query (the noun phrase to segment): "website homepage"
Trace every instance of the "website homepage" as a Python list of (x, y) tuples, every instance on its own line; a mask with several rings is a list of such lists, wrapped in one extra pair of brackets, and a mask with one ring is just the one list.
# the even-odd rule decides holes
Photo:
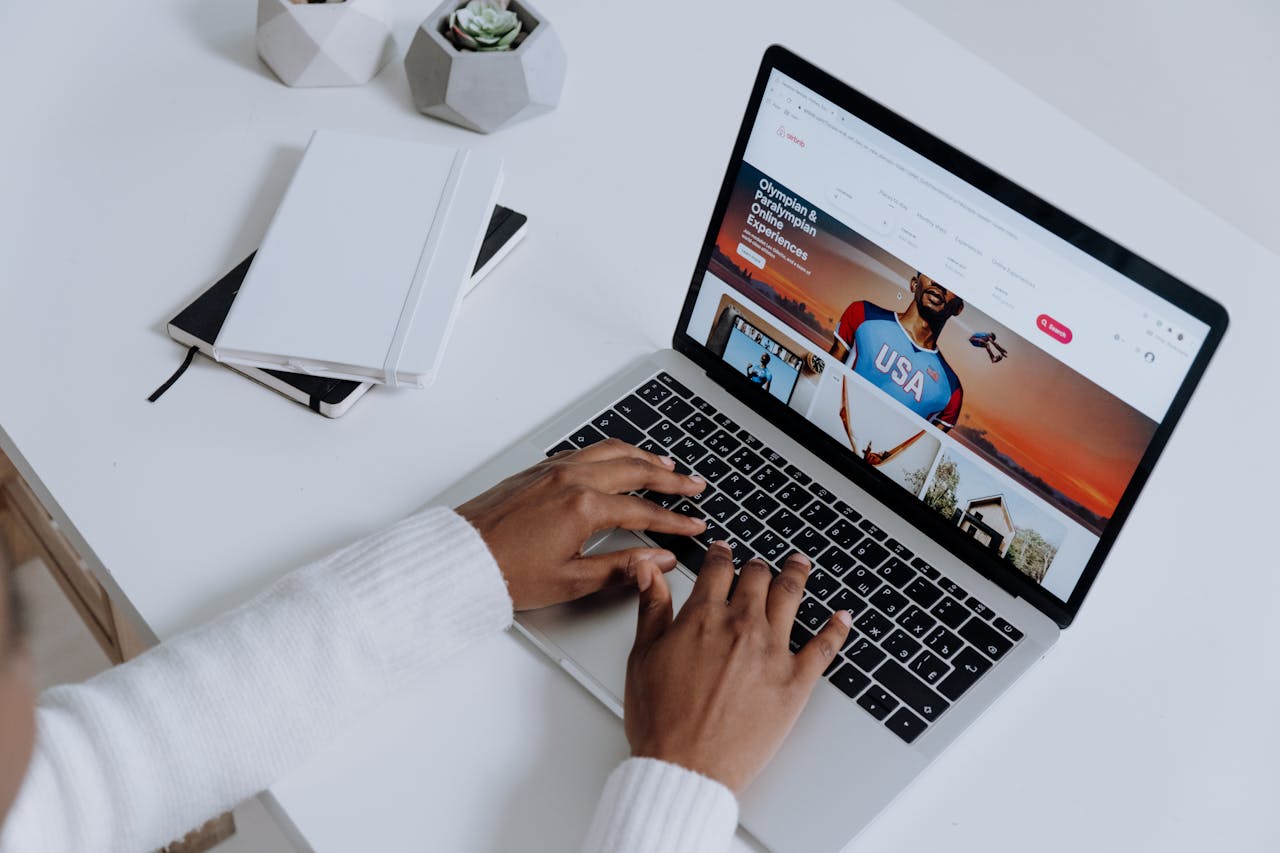
[(764, 97), (687, 330), (761, 389), (789, 405), (983, 546), (1063, 600), (1068, 599), (1206, 334), (1207, 327), (794, 81), (775, 71)]

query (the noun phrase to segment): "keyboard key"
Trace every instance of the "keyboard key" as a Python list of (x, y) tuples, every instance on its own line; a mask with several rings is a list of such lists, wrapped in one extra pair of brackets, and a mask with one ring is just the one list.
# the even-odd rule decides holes
[(925, 638), (925, 645), (942, 658), (947, 659), (951, 658), (964, 644), (957, 636), (942, 626), (939, 626)]
[(854, 618), (867, 608), (867, 604), (848, 589), (841, 587), (833, 596), (826, 601), (827, 605), (834, 611), (843, 610), (849, 611)]
[(770, 565), (771, 569), (776, 570), (778, 566), (785, 557), (793, 551), (790, 544), (769, 530), (763, 530), (752, 542), (751, 546), (756, 553)]
[(827, 535), (840, 549), (849, 550), (863, 538), (862, 533), (853, 523), (845, 519), (841, 519), (827, 529)]
[(672, 392), (667, 386), (655, 379), (637, 389), (636, 394), (643, 400), (650, 405), (656, 407), (670, 397)]
[(887, 533), (876, 525), (869, 519), (864, 518), (859, 524), (862, 530), (874, 539), (880, 541), (884, 541), (887, 537)]
[(836, 500), (833, 504), (833, 508), (842, 516), (850, 522), (856, 523), (862, 519), (862, 515), (845, 502), (841, 500)]
[(688, 568), (696, 575), (700, 570), (705, 554), (705, 548), (698, 540), (691, 537), (651, 532), (648, 534), (655, 544), (672, 552), (680, 563)]
[(953, 599), (948, 597), (944, 597), (930, 609), (930, 612), (948, 627), (952, 629), (958, 628), (969, 616), (969, 611)]
[(994, 660), (1000, 659), (1012, 646), (1011, 642), (987, 624), (975, 617), (967, 622), (959, 631), (959, 635), (985, 654)]
[(813, 634), (806, 629), (801, 623), (793, 623), (790, 635), (789, 647), (793, 653), (797, 652), (812, 638)]
[(929, 652), (925, 651), (909, 664), (909, 668), (927, 683), (931, 685), (937, 684), (949, 671), (951, 667)]
[(795, 620), (815, 634), (820, 629), (831, 619), (832, 611), (828, 609), (813, 597), (806, 595), (801, 603)]
[(796, 548), (809, 557), (811, 561), (815, 561), (831, 544), (826, 538), (810, 527), (804, 527), (792, 537), (792, 542)]
[(727, 476), (721, 479), (717, 484), (718, 488), (732, 499), (741, 502), (751, 495), (755, 488), (748, 478), (736, 472), (732, 472)]
[(759, 451), (762, 457), (767, 463), (780, 470), (786, 468), (788, 464), (786, 459), (777, 452), (766, 446)]
[[(871, 682), (869, 678), (858, 670), (852, 664), (844, 663), (828, 678), (834, 685), (851, 698), (856, 698)], [(837, 658), (837, 662), (841, 659)]]
[(840, 582), (834, 577), (824, 570), (819, 568), (810, 572), (805, 587), (807, 591), (820, 601), (825, 601), (838, 590), (842, 589)]
[(812, 483), (807, 486), (809, 491), (816, 499), (825, 503), (830, 503), (834, 501), (835, 497), (827, 489), (816, 483)]
[(643, 450), (650, 453), (661, 456), (667, 455), (667, 449), (650, 438), (647, 438), (637, 446)]
[(901, 708), (883, 723), (887, 728), (908, 744), (912, 743), (926, 728), (926, 724), (905, 708)]
[(766, 519), (781, 506), (777, 501), (762, 491), (757, 491), (746, 500), (742, 502), (745, 509), (760, 519)]
[(670, 509), (686, 497), (679, 495), (671, 495), (650, 491), (642, 493), (642, 497), (656, 504), (663, 509)]
[(710, 450), (718, 456), (727, 457), (736, 451), (741, 445), (738, 440), (723, 429), (720, 429), (715, 432), (706, 440), (706, 444)]
[(662, 420), (649, 429), (649, 436), (663, 448), (668, 449), (678, 441), (684, 434), (680, 428), (670, 421)]
[(701, 507), (705, 517), (713, 519), (723, 526), (739, 512), (737, 505), (722, 494), (717, 494), (702, 502)]
[(915, 711), (927, 721), (933, 722), (949, 707), (949, 703), (906, 669), (892, 660), (886, 660), (874, 673), (875, 680), (889, 690), (893, 695)]
[(749, 475), (753, 473), (764, 464), (763, 460), (760, 456), (750, 449), (746, 447), (741, 447), (727, 458), (730, 464), (744, 474)]
[(856, 561), (849, 555), (834, 545), (825, 551), (817, 558), (816, 562), (835, 576), (842, 576), (857, 565)]
[(690, 437), (686, 436), (668, 448), (668, 454), (691, 468), (704, 456), (707, 455), (707, 449)]
[(897, 588), (902, 588), (912, 579), (917, 576), (915, 571), (897, 557), (891, 557), (876, 570), (878, 575)]
[(696, 395), (691, 398), (691, 403), (702, 413), (708, 416), (714, 415), (716, 411), (715, 407), (699, 396)]
[(615, 409), (634, 424), (643, 430), (647, 430), (661, 418), (655, 410), (633, 393), (615, 405)]
[(858, 566), (851, 570), (843, 580), (857, 594), (863, 597), (868, 597), (883, 583), (871, 570), (864, 567)]
[(879, 642), (893, 629), (891, 621), (875, 610), (868, 609), (855, 624), (856, 628), (873, 642)]
[(931, 607), (942, 596), (942, 592), (928, 580), (920, 576), (918, 576), (904, 588), (904, 592), (909, 598), (925, 608)]
[(752, 475), (752, 481), (762, 489), (770, 493), (775, 492), (788, 482), (788, 478), (774, 467), (766, 464)]
[(924, 638), (937, 623), (934, 619), (918, 606), (912, 605), (907, 608), (898, 619), (898, 623), (912, 636), (918, 639)]
[(831, 525), (839, 517), (835, 510), (820, 502), (814, 501), (801, 513), (801, 517), (818, 530), (824, 530)]
[(685, 386), (665, 371), (659, 373), (657, 378), (683, 398), (688, 399), (693, 396), (692, 392)]
[(1023, 633), (1018, 629), (1003, 619), (1004, 618), (997, 617), (992, 624), (995, 629), (1015, 643), (1023, 637)]
[(804, 527), (803, 522), (796, 516), (785, 509), (780, 509), (772, 516), (767, 521), (768, 526), (780, 536), (788, 540)]
[(808, 491), (794, 484), (789, 484), (781, 489), (776, 496), (782, 504), (794, 512), (798, 512), (813, 500)]
[(884, 543), (889, 551), (904, 561), (910, 561), (915, 555), (906, 546), (894, 539), (890, 538)]
[(971, 595), (965, 602), (966, 606), (981, 618), (989, 620), (994, 615), (993, 611), (975, 597)]
[(851, 549), (850, 553), (857, 558), (868, 567), (875, 568), (888, 557), (888, 551), (869, 537), (864, 539)]
[(763, 443), (752, 435), (744, 428), (737, 433), (747, 447), (755, 451), (759, 451), (765, 448)]
[(900, 704), (892, 695), (879, 686), (874, 684), (857, 699), (857, 703), (877, 720), (882, 720), (894, 709)]
[(594, 427), (588, 424), (581, 427), (569, 436), (568, 440), (578, 448), (584, 448), (603, 440), (606, 436)]
[(785, 473), (793, 480), (803, 486), (808, 485), (812, 480), (803, 470), (792, 464), (787, 464), (784, 469)]
[(890, 655), (905, 663), (913, 657), (921, 648), (921, 644), (913, 639), (903, 629), (896, 629), (880, 644)]
[(886, 659), (886, 653), (881, 650), (869, 639), (865, 637), (860, 637), (850, 646), (843, 653), (846, 659), (853, 663), (865, 672), (871, 672), (882, 662)]
[(546, 455), (550, 457), (565, 450), (574, 450), (578, 449), (576, 445), (566, 440), (561, 442), (547, 451)]
[(957, 699), (977, 681), (991, 667), (991, 663), (974, 649), (966, 647), (952, 660), (953, 671), (938, 684), (938, 691), (953, 701)]
[(697, 472), (703, 476), (708, 482), (718, 483), (721, 478), (732, 471), (731, 467), (723, 460), (715, 456), (706, 456), (697, 465)]
[(723, 412), (717, 412), (712, 415), (713, 420), (729, 432), (736, 434), (739, 428), (737, 424)]
[(688, 433), (697, 439), (701, 440), (717, 430), (717, 426), (708, 418), (701, 414), (696, 413), (683, 421), (681, 425)]
[(683, 421), (688, 417), (693, 414), (694, 410), (691, 404), (682, 399), (673, 396), (658, 407), (658, 411), (670, 419), (678, 423)]
[(940, 572), (930, 564), (919, 557), (911, 561), (912, 566), (918, 570), (927, 578), (935, 581), (940, 578)]
[(750, 541), (764, 529), (764, 524), (748, 512), (740, 510), (724, 524), (730, 531), (744, 541)]
[(961, 587), (953, 581), (948, 578), (943, 577), (938, 580), (938, 584), (945, 592), (962, 601), (967, 597), (967, 592)]
[(592, 423), (600, 432), (609, 437), (617, 438), (630, 444), (637, 445), (644, 440), (644, 434), (617, 412), (609, 410), (596, 417)]
[(869, 598), (870, 602), (891, 618), (897, 616), (907, 604), (907, 599), (887, 585), (882, 587)]

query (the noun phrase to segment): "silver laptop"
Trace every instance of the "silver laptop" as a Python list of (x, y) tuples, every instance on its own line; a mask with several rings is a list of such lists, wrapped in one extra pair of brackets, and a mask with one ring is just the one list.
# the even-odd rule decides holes
[[(687, 597), (709, 541), (730, 538), (739, 561), (757, 553), (776, 565), (793, 549), (805, 552), (815, 564), (791, 637), (796, 649), (838, 608), (854, 611), (854, 630), (782, 749), (742, 799), (741, 825), (770, 850), (811, 852), (841, 849), (1059, 639), (1072, 620), (1228, 323), (1220, 305), (789, 52), (776, 46), (766, 51), (669, 349), (644, 358), (452, 488), (446, 498), (459, 502), (551, 453), (613, 436), (671, 456), (708, 479), (708, 490), (695, 499), (646, 494), (662, 506), (707, 519), (708, 532), (697, 538), (652, 536), (682, 561), (669, 577), (677, 606)], [(612, 594), (518, 616), (519, 630), (620, 716), (627, 655), (634, 636), (634, 600), (629, 594)], [(591, 543), (595, 550), (635, 546), (640, 535), (616, 530)]]

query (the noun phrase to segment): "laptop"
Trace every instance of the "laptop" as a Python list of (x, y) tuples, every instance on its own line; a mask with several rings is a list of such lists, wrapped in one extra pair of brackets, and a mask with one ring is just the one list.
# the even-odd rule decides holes
[[(445, 497), (460, 502), (549, 454), (615, 437), (673, 457), (709, 482), (698, 498), (644, 494), (674, 511), (707, 519), (707, 534), (692, 538), (613, 531), (595, 537), (589, 549), (618, 549), (649, 541), (674, 551), (682, 564), (668, 576), (677, 608), (687, 597), (709, 542), (729, 538), (739, 562), (756, 553), (775, 565), (796, 549), (814, 562), (792, 634), (793, 650), (806, 642), (837, 608), (853, 611), (853, 631), (777, 756), (741, 798), (741, 826), (769, 850), (839, 851), (1049, 649), (1073, 620), (1228, 324), (1221, 305), (790, 52), (774, 45), (763, 58), (674, 333), (673, 347), (643, 357), (458, 484)], [(634, 597), (620, 592), (518, 615), (518, 630), (621, 717), (627, 655), (634, 637)]]

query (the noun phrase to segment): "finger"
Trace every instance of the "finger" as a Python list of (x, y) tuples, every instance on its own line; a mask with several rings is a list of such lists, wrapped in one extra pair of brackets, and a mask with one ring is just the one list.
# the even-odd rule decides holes
[(801, 678), (811, 684), (817, 681), (838, 653), (848, 635), (852, 619), (850, 612), (846, 610), (839, 610), (829, 619), (826, 625), (797, 652), (795, 659)]
[(642, 577), (647, 577), (655, 566), (661, 572), (673, 570), (677, 563), (676, 557), (669, 551), (658, 548), (640, 547), (596, 554), (576, 558), (576, 574), (573, 592), (579, 597), (587, 595), (608, 587), (633, 584), (639, 586)]
[(763, 613), (767, 598), (772, 575), (765, 561), (756, 556), (743, 565), (737, 585), (733, 592), (731, 602), (733, 606), (757, 613)]
[(574, 452), (574, 460), (586, 463), (615, 459), (636, 458), (669, 469), (674, 468), (675, 461), (671, 457), (654, 454), (615, 438), (609, 438)]
[(596, 462), (575, 468), (575, 480), (603, 492), (618, 494), (646, 488), (664, 494), (698, 495), (706, 488), (705, 480), (699, 476), (679, 474), (667, 468), (636, 457), (621, 457)]
[(643, 655), (665, 631), (673, 621), (673, 608), (670, 590), (663, 573), (653, 564), (646, 564), (640, 583), (640, 589), (636, 638), (631, 655)]
[(773, 578), (766, 603), (766, 615), (771, 625), (789, 635), (790, 631), (801, 601), (811, 565), (807, 557), (797, 551), (786, 558), (778, 575)]
[(725, 541), (718, 541), (713, 543), (705, 555), (693, 589), (690, 595), (690, 601), (701, 603), (709, 602), (724, 603), (727, 599), (734, 576), (731, 548)]
[(591, 503), (590, 520), (594, 531), (617, 527), (637, 531), (649, 530), (656, 532), (691, 536), (704, 532), (707, 524), (703, 519), (695, 518), (661, 508), (655, 503), (632, 495), (598, 494)]

